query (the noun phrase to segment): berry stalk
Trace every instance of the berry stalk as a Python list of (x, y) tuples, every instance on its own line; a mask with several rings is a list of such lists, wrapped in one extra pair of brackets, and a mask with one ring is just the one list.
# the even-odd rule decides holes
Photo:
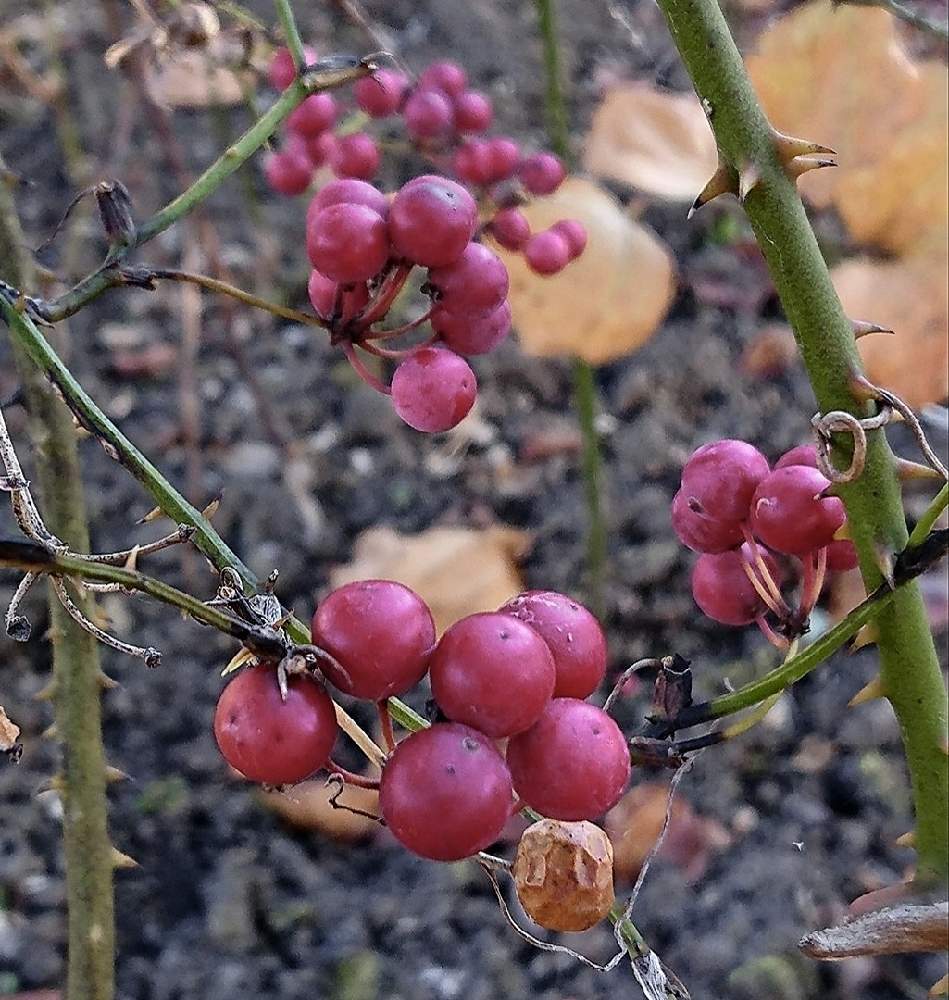
[[(738, 178), (745, 208), (798, 344), (821, 411), (844, 410), (860, 418), (868, 415), (868, 406), (852, 390), (861, 370), (851, 322), (845, 315), (793, 181), (784, 170), (769, 121), (759, 103), (717, 0), (658, 0), (673, 37), (708, 116), (726, 169)], [(914, 792), (919, 879), (945, 881), (949, 874), (949, 757), (946, 753), (947, 727), (946, 693), (920, 592), (912, 582), (892, 596), (878, 616), (882, 686), (899, 720)], [(906, 546), (907, 532), (894, 459), (880, 430), (869, 433), (865, 470), (859, 478), (840, 487), (867, 591), (876, 590), (885, 578), (880, 564)], [(846, 459), (847, 437), (839, 437), (838, 458)]]

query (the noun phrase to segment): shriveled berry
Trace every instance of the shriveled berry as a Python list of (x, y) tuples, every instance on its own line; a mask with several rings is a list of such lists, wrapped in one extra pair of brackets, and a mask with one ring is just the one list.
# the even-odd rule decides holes
[(486, 736), (466, 726), (453, 723), (438, 723), (404, 738), (384, 766), (380, 787), (380, 808), (389, 830), (402, 845), (420, 857), (440, 861), (454, 861), (474, 855), (497, 840), (509, 817), (513, 803), (511, 777), (504, 760)]
[(525, 188), (531, 193), (537, 195), (545, 195), (553, 193), (560, 185), (566, 175), (566, 171), (558, 157), (550, 153), (537, 153), (526, 158), (517, 166), (517, 174)]
[(243, 669), (224, 689), (218, 701), (214, 718), (214, 735), (221, 753), (230, 765), (250, 780), (274, 785), (294, 783), (302, 780), (325, 765), (332, 751), (338, 730), (334, 706), (323, 685), (309, 676), (291, 675), (288, 679), (287, 701), (282, 701), (275, 668), (269, 664)]
[(426, 175), (415, 179), (401, 188), (393, 200), (389, 214), (389, 231), (393, 246), (397, 254), (417, 264), (427, 267), (440, 267), (452, 264), (462, 256), (477, 225), (477, 206), (467, 190), (452, 180), (435, 175)]
[(451, 264), (429, 270), (429, 283), (441, 293), (441, 306), (456, 315), (486, 316), (498, 308), (507, 296), (509, 281), (507, 269), (497, 255), (480, 243), (469, 243), (459, 258)]
[(415, 140), (428, 140), (444, 136), (451, 132), (454, 112), (449, 98), (440, 91), (418, 89), (408, 98), (402, 111), (407, 131)]
[[(296, 70), (290, 50), (284, 46), (275, 50), (268, 69), (268, 78), (271, 86), (280, 91), (284, 90), (296, 79)], [(317, 53), (312, 47), (304, 46), (304, 55), (308, 66), (317, 61)]]
[(491, 125), (493, 118), (493, 108), (491, 100), (485, 95), (476, 91), (465, 91), (456, 98), (454, 104), (454, 126), (456, 131), (460, 133), (478, 133), (486, 131)]
[(672, 524), (675, 532), (681, 542), (694, 551), (706, 553), (717, 553), (736, 548), (742, 543), (743, 535), (740, 523), (722, 521), (711, 517), (703, 511), (697, 501), (693, 510), (688, 497), (681, 489), (674, 497), (672, 505)]
[(506, 300), (495, 310), (486, 316), (472, 316), (468, 313), (457, 316), (442, 308), (436, 308), (431, 317), (432, 327), (442, 340), (451, 350), (464, 355), (479, 355), (489, 353), (507, 337), (511, 328), (511, 307)]
[(287, 118), (287, 128), (305, 138), (311, 138), (317, 136), (333, 127), (336, 121), (338, 111), (335, 99), (329, 93), (317, 93), (309, 96), (302, 101)]
[(530, 237), (524, 248), (524, 256), (531, 270), (540, 275), (551, 276), (562, 270), (569, 262), (571, 258), (570, 249), (566, 239), (553, 229), (548, 229)]
[(435, 628), (428, 606), (414, 591), (397, 582), (385, 580), (366, 580), (346, 584), (331, 592), (319, 605), (313, 617), (311, 629), (313, 643), (333, 655), (338, 665), (326, 661), (320, 663), (324, 674), (336, 687), (347, 694), (375, 701), (403, 694), (419, 682), (426, 672), (430, 655), (435, 644)]
[(340, 177), (368, 180), (378, 172), (380, 161), (380, 151), (374, 139), (366, 133), (356, 133), (338, 138), (332, 162), (333, 171)]
[[(750, 547), (746, 544), (739, 549), (715, 554), (702, 554), (697, 561), (692, 573), (692, 592), (697, 605), (709, 618), (727, 625), (740, 626), (752, 623), (767, 610), (765, 605), (744, 569), (744, 564), (753, 567), (754, 562)], [(772, 557), (759, 545), (759, 552), (763, 557), (775, 582), (780, 584), (780, 573)]]
[(409, 85), (407, 77), (401, 72), (388, 69), (379, 69), (370, 76), (360, 80), (355, 84), (354, 91), (358, 107), (373, 118), (384, 118), (395, 114), (401, 105)]
[(845, 520), (844, 506), (838, 497), (824, 495), (831, 484), (818, 470), (807, 466), (786, 466), (775, 470), (759, 483), (751, 504), (751, 525), (756, 537), (775, 550), (788, 554), (801, 555), (829, 544)]
[(385, 220), (368, 206), (352, 203), (329, 205), (317, 213), (308, 227), (306, 237), (308, 255), (313, 266), (327, 277), (345, 284), (368, 280), (379, 272), (389, 257), (388, 233)]
[(457, 97), (462, 94), (467, 84), (467, 76), (464, 69), (458, 64), (452, 61), (437, 61), (424, 70), (419, 78), (418, 89), (429, 89), (441, 91), (452, 97)]
[(539, 633), (551, 651), (556, 671), (555, 697), (585, 698), (594, 692), (604, 678), (607, 665), (607, 648), (604, 634), (595, 616), (584, 606), (566, 595), (551, 591), (529, 591), (518, 595), (499, 610), (519, 619)]
[(512, 207), (501, 209), (495, 214), (488, 227), (491, 236), (504, 248), (511, 251), (521, 251), (531, 237), (531, 227), (528, 219), (519, 209)]
[(449, 430), (461, 422), (473, 406), (477, 393), (477, 383), (474, 373), (465, 360), (446, 348), (436, 347), (425, 347), (412, 352), (398, 367), (393, 375), (391, 387), (393, 405), (400, 418), (413, 429), (425, 432), (439, 432)]
[(724, 439), (704, 445), (694, 452), (683, 468), (681, 491), (689, 500), (694, 509), (696, 501), (702, 511), (711, 517), (725, 522), (740, 523), (748, 518), (753, 495), (758, 485), (770, 472), (767, 459), (753, 446), (741, 440)]
[(550, 818), (570, 821), (595, 818), (608, 810), (619, 800), (627, 784), (630, 771), (630, 755), (624, 736), (612, 718), (596, 706), (574, 698), (555, 698), (549, 704), (535, 726), (509, 740), (507, 755), (515, 790), (525, 803)]

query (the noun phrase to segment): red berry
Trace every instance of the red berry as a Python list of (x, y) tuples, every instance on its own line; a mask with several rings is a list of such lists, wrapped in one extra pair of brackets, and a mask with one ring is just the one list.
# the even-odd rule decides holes
[(537, 153), (523, 160), (517, 167), (517, 173), (524, 187), (531, 193), (537, 195), (545, 195), (553, 193), (560, 185), (566, 175), (566, 171), (558, 157), (550, 153)]
[(743, 441), (724, 439), (702, 446), (694, 452), (683, 468), (681, 492), (688, 498), (694, 510), (696, 502), (703, 512), (713, 518), (730, 523), (738, 523), (747, 519), (755, 489), (770, 471), (767, 460), (757, 449)]
[[(318, 315), (325, 320), (329, 320), (332, 316), (336, 301), (337, 290), (340, 285), (313, 269), (308, 282), (308, 294), (311, 304)], [(350, 320), (355, 316), (367, 305), (369, 296), (368, 289), (364, 282), (344, 289), (341, 304), (341, 315), (344, 320)]]
[(367, 180), (375, 175), (379, 169), (380, 159), (379, 149), (374, 139), (366, 133), (355, 133), (338, 139), (332, 161), (332, 167), (337, 176)]
[(625, 788), (630, 774), (630, 755), (624, 736), (612, 718), (596, 706), (574, 698), (555, 698), (550, 702), (539, 720), (533, 727), (511, 739), (507, 749), (507, 759), (516, 793), (530, 806), (549, 818), (570, 821), (597, 818), (617, 803)]
[(345, 284), (368, 280), (380, 271), (389, 257), (388, 233), (385, 220), (368, 206), (351, 203), (342, 203), (327, 207), (318, 212), (307, 229), (306, 239), (309, 258), (314, 267), (329, 278)]
[(463, 618), (450, 627), (441, 638), (430, 661), (430, 678), (435, 701), (450, 720), (471, 726), (493, 738), (508, 737), (525, 730), (535, 723), (550, 700), (554, 690), (556, 674), (552, 655), (542, 637), (529, 626), (507, 614), (482, 612)]
[(510, 773), (504, 760), (486, 736), (466, 726), (452, 723), (440, 723), (410, 735), (400, 742), (384, 767), (380, 789), (380, 806), (383, 818), (395, 838), (413, 853), (430, 860), (455, 861), (475, 854), (498, 839), (510, 815), (513, 799)]
[(827, 571), (832, 572), (842, 572), (854, 569), (858, 566), (858, 556), (854, 545), (850, 540), (844, 539), (831, 542), (827, 547)]
[(586, 227), (579, 220), (564, 219), (555, 223), (551, 229), (563, 237), (569, 247), (571, 260), (580, 256), (586, 248), (588, 237)]
[(492, 160), (488, 143), (483, 140), (471, 140), (460, 145), (454, 154), (452, 165), (454, 173), (460, 178), (470, 184), (477, 186), (483, 186), (488, 184), (493, 180), (492, 167)]
[(264, 169), (267, 182), (271, 189), (280, 194), (291, 196), (303, 193), (312, 181), (313, 169), (309, 159), (303, 150), (295, 144), (289, 144), (281, 151), (267, 155), (264, 162)]
[(338, 204), (357, 204), (366, 206), (384, 218), (388, 211), (388, 203), (385, 197), (379, 190), (362, 180), (347, 178), (329, 182), (316, 193), (308, 206), (306, 220), (307, 230), (312, 224), (313, 220), (322, 209)]
[(491, 100), (485, 95), (476, 91), (465, 91), (457, 97), (454, 103), (454, 126), (456, 131), (460, 133), (478, 133), (486, 131), (491, 125), (493, 118), (493, 108)]
[[(749, 546), (745, 544), (740, 549), (714, 554), (702, 554), (697, 561), (692, 573), (692, 592), (697, 605), (709, 618), (724, 624), (738, 626), (749, 624), (766, 612), (766, 607), (744, 570), (743, 565), (753, 566), (753, 557)], [(775, 582), (780, 583), (780, 575), (776, 564), (771, 556), (759, 546), (759, 550)]]
[(274, 785), (294, 783), (302, 780), (325, 765), (331, 754), (338, 731), (334, 706), (323, 685), (308, 676), (290, 675), (286, 702), (282, 702), (275, 670), (270, 664), (243, 669), (224, 689), (218, 701), (214, 718), (214, 733), (220, 751), (229, 764), (250, 780)]
[(394, 198), (389, 213), (389, 232), (396, 253), (414, 263), (427, 267), (438, 267), (451, 264), (460, 258), (477, 226), (478, 217), (476, 204), (466, 189), (448, 178), (432, 175), (425, 175), (410, 182), (401, 188)]
[[(296, 70), (291, 53), (287, 47), (279, 47), (274, 53), (268, 71), (269, 82), (277, 90), (284, 90), (293, 82), (296, 76)], [(317, 61), (316, 51), (308, 46), (304, 46), (304, 53), (307, 66)]]
[(465, 361), (452, 351), (438, 347), (425, 347), (412, 352), (397, 368), (392, 378), (391, 391), (394, 408), (401, 419), (413, 429), (425, 432), (437, 432), (449, 430), (461, 422), (471, 409), (477, 394), (477, 383), (474, 373)]
[(318, 93), (309, 96), (302, 101), (287, 118), (287, 128), (305, 138), (312, 138), (332, 128), (336, 121), (337, 115), (337, 107), (335, 99), (328, 93)]
[(502, 261), (491, 250), (479, 243), (469, 243), (458, 260), (448, 265), (432, 269), (429, 273), (429, 283), (441, 293), (441, 306), (456, 315), (486, 316), (498, 308), (507, 296), (509, 281), (507, 270)]
[(333, 132), (327, 131), (304, 140), (307, 154), (314, 168), (318, 168), (331, 163), (336, 153), (337, 145), (337, 137)]
[(689, 497), (680, 490), (674, 497), (672, 505), (672, 525), (677, 536), (686, 546), (696, 552), (713, 553), (723, 552), (737, 547), (742, 543), (743, 535), (740, 523), (722, 521), (711, 517), (702, 511), (696, 501), (696, 509), (690, 506)]
[(406, 128), (411, 137), (417, 140), (432, 139), (447, 135), (452, 130), (453, 109), (448, 97), (440, 91), (430, 90), (416, 90), (406, 101), (403, 112)]
[(529, 239), (524, 248), (524, 256), (531, 270), (540, 275), (551, 276), (562, 270), (571, 260), (570, 248), (565, 238), (552, 228), (534, 235)]
[(510, 178), (514, 173), (520, 159), (520, 147), (514, 140), (506, 137), (497, 137), (488, 141), (488, 151), (490, 158), (492, 181), (501, 181)]
[(440, 307), (434, 311), (431, 318), (432, 326), (441, 339), (451, 350), (464, 355), (479, 355), (489, 353), (507, 337), (511, 327), (511, 308), (506, 300), (493, 312), (483, 317), (474, 317), (468, 314), (457, 316)]
[(774, 469), (797, 465), (808, 466), (813, 468), (817, 468), (817, 450), (815, 445), (809, 444), (805, 444), (796, 447), (783, 454), (779, 460), (775, 463)]
[(435, 643), (435, 628), (428, 606), (417, 594), (400, 583), (384, 580), (366, 580), (346, 584), (331, 592), (319, 605), (312, 619), (312, 641), (336, 658), (339, 668), (328, 662), (320, 664), (324, 674), (339, 690), (356, 697), (376, 701), (403, 694), (417, 684), (426, 672), (430, 655)]
[(451, 61), (442, 61), (431, 64), (421, 75), (418, 82), (419, 89), (439, 90), (452, 97), (457, 97), (461, 95), (467, 84), (467, 75), (461, 66)]
[(771, 548), (787, 554), (800, 555), (829, 544), (834, 534), (845, 522), (845, 514), (842, 502), (838, 497), (823, 495), (831, 483), (818, 470), (807, 466), (786, 466), (774, 471), (760, 482), (752, 500), (751, 511), (751, 526), (756, 536)]
[(554, 697), (586, 698), (599, 686), (605, 675), (607, 664), (607, 648), (604, 634), (596, 618), (587, 608), (566, 595), (550, 591), (529, 591), (518, 595), (502, 607), (500, 611), (518, 618), (536, 631), (546, 643), (552, 653), (556, 670)]
[(531, 237), (530, 223), (521, 211), (513, 207), (501, 209), (495, 214), (488, 227), (493, 238), (504, 248), (511, 251), (521, 251)]
[(386, 69), (379, 69), (371, 75), (360, 80), (355, 85), (354, 90), (358, 107), (373, 118), (385, 118), (397, 112), (408, 88), (408, 80), (402, 72)]

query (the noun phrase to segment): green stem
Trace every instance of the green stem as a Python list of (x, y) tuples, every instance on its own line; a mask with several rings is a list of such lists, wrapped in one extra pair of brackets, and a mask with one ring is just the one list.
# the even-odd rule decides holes
[(304, 47), (289, 0), (275, 0), (276, 11), (290, 52), (298, 73), (302, 73), (306, 65), (306, 57)]
[(545, 75), (545, 105), (548, 135), (554, 149), (564, 160), (570, 161), (570, 141), (563, 75), (561, 63), (557, 21), (556, 0), (535, 0), (543, 51)]
[[(851, 324), (845, 315), (793, 181), (785, 173), (775, 145), (773, 131), (757, 99), (717, 0), (659, 0), (673, 37), (707, 113), (723, 159), (751, 186), (743, 203), (796, 338), (821, 411), (846, 410), (861, 418), (868, 413), (867, 405), (853, 394), (854, 381), (861, 369)], [(919, 877), (944, 881), (949, 875), (949, 759), (945, 751), (947, 735), (946, 692), (919, 589), (913, 582), (895, 594), (878, 615), (882, 684), (899, 720), (914, 792)], [(869, 433), (865, 472), (855, 481), (840, 487), (866, 588), (872, 592), (882, 583), (881, 554), (900, 552), (908, 540), (895, 465), (882, 431)]]
[(910, 535), (908, 545), (913, 546), (921, 545), (932, 529), (942, 513), (949, 504), (949, 484), (943, 486), (930, 505), (920, 518)]

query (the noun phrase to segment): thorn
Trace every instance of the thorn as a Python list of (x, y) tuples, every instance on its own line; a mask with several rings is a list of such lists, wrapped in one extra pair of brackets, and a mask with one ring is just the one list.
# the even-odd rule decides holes
[(124, 564), (124, 568), (132, 571), (137, 570), (137, 559), (141, 546), (137, 544), (130, 550), (129, 555)]
[(35, 793), (36, 796), (51, 792), (55, 792), (61, 795), (65, 793), (66, 789), (66, 785), (65, 776), (60, 772), (46, 779), (40, 784)]
[(836, 150), (818, 143), (784, 134), (776, 129), (771, 129), (774, 143), (780, 159), (786, 164), (797, 157), (819, 154), (837, 155)]
[(105, 672), (100, 670), (97, 676), (97, 681), (101, 690), (112, 690), (120, 686), (120, 682), (108, 676)]
[(761, 176), (758, 168), (755, 164), (748, 162), (739, 173), (739, 186), (738, 195), (740, 203), (744, 203), (751, 191), (758, 185), (761, 180)]
[(161, 508), (156, 507), (152, 509), (136, 522), (137, 525), (141, 525), (161, 519), (165, 516)]
[(934, 479), (942, 481), (943, 477), (938, 471), (927, 465), (897, 457), (895, 459), (898, 477), (902, 482), (918, 480), (927, 480)]
[(864, 336), (875, 333), (895, 334), (894, 330), (871, 322), (858, 320), (851, 320), (852, 325), (855, 338), (859, 339)]
[(219, 496), (214, 499), (203, 509), (202, 514), (206, 519), (211, 520), (217, 512), (221, 504), (222, 498), (223, 497)]
[(57, 726), (54, 721), (41, 735), (41, 738), (55, 741), (59, 739)]
[(128, 855), (123, 853), (113, 846), (110, 851), (110, 858), (113, 869), (132, 869), (140, 867), (139, 863), (133, 858)]
[(792, 160), (785, 165), (785, 171), (791, 179), (796, 179), (805, 173), (813, 170), (837, 166), (836, 161), (824, 158), (798, 158)]
[(935, 998), (943, 996), (949, 996), (949, 973), (934, 984), (930, 989), (928, 995), (931, 998)]
[(131, 779), (130, 775), (118, 768), (111, 766), (107, 766), (105, 772), (105, 779), (107, 784), (113, 784), (122, 781)]
[(877, 643), (878, 639), (878, 630), (875, 624), (871, 622), (861, 628), (856, 634), (848, 650), (851, 654), (866, 646)]
[(895, 589), (894, 574), (894, 554), (887, 548), (880, 544), (874, 544), (874, 556), (876, 564), (888, 586), (891, 590)]
[(718, 196), (729, 193), (737, 195), (738, 191), (736, 174), (733, 169), (720, 161), (718, 168), (696, 198), (689, 210), (687, 218), (691, 219), (700, 208)]
[(832, 537), (834, 541), (852, 541), (852, 535), (849, 526), (849, 522), (845, 521), (837, 530)]
[(56, 679), (52, 679), (33, 696), (34, 700), (39, 701), (52, 701), (55, 697), (58, 686)]
[(232, 658), (221, 673), (222, 678), (226, 676), (252, 661), (256, 662), (256, 657), (246, 647), (242, 647)]
[(885, 697), (885, 694), (880, 676), (878, 675), (853, 696), (848, 703), (848, 707), (853, 708), (871, 701)]
[(914, 830), (910, 830), (898, 837), (895, 842), (896, 846), (905, 847), (913, 847), (915, 844), (916, 836)]
[(852, 372), (849, 378), (849, 387), (854, 398), (859, 401), (866, 402), (879, 399), (880, 397), (878, 388), (861, 373), (857, 372)]

